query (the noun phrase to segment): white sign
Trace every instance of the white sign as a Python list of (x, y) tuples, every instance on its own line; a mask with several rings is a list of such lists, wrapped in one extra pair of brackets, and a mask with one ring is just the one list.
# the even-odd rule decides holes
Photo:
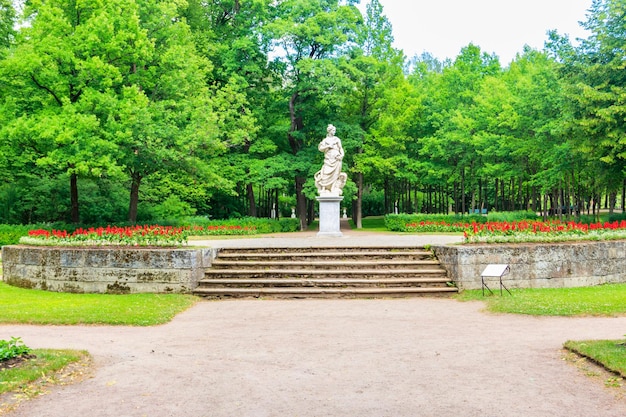
[(509, 271), (509, 265), (505, 264), (489, 264), (484, 270), (481, 275), (481, 277), (500, 277), (508, 273)]

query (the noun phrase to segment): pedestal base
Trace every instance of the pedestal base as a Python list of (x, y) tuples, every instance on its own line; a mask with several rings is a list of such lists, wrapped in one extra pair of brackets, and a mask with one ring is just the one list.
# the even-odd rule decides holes
[(317, 235), (319, 237), (342, 237), (343, 235), (340, 230), (340, 204), (343, 200), (343, 196), (319, 196), (315, 198), (319, 203), (319, 231)]

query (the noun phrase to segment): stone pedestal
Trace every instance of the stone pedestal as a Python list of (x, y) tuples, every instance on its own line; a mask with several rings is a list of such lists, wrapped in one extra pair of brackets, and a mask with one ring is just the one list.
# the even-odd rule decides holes
[(343, 199), (343, 196), (331, 195), (326, 196), (319, 196), (315, 198), (319, 203), (319, 231), (317, 235), (319, 237), (339, 237), (343, 236), (340, 230), (340, 204)]

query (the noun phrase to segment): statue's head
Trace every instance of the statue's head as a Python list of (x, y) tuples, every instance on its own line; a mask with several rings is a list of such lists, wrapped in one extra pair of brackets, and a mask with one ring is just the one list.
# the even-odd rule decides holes
[(327, 128), (327, 133), (330, 135), (334, 135), (336, 131), (336, 127), (331, 124), (329, 124)]

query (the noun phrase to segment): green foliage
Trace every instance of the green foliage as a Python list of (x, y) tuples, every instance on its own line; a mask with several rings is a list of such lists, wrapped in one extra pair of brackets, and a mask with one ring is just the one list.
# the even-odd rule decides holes
[(6, 245), (14, 245), (18, 243), (21, 237), (27, 236), (29, 231), (38, 227), (35, 225), (14, 225), (0, 224), (0, 247)]
[(140, 294), (118, 295), (90, 294), (72, 294), (23, 289), (10, 286), (4, 283), (0, 283), (0, 323), (11, 323), (57, 325), (94, 324), (144, 326), (158, 325), (168, 322), (177, 314), (193, 305), (198, 300), (193, 296), (175, 294)]
[(207, 228), (212, 226), (214, 227), (225, 226), (223, 227), (236, 226), (254, 229), (258, 233), (264, 234), (268, 233), (291, 232), (296, 232), (299, 228), (299, 223), (298, 219), (287, 218), (273, 219), (246, 217), (228, 220), (211, 220), (207, 218), (197, 217), (190, 217), (179, 221), (179, 225), (193, 225), (202, 226)]
[(0, 362), (19, 357), (30, 353), (31, 349), (24, 344), (20, 337), (11, 337), (11, 340), (0, 340)]
[(533, 211), (513, 211), (511, 212), (489, 212), (486, 217), (488, 222), (511, 222), (525, 220), (538, 220), (541, 218)]
[(612, 222), (626, 220), (626, 213), (614, 213), (609, 215), (608, 214), (607, 220), (608, 222)]
[(459, 300), (484, 300), (487, 304), (487, 309), (492, 312), (522, 314), (542, 316), (613, 316), (626, 314), (626, 284), (612, 284), (591, 287), (540, 289), (512, 289), (513, 296), (501, 296), (497, 295), (489, 296), (483, 296), (481, 290), (467, 290), (460, 293)]
[(381, 190), (374, 190), (364, 194), (362, 200), (362, 213), (364, 217), (371, 216), (377, 216), (385, 214), (385, 207), (384, 200), (385, 202), (384, 192)]
[[(194, 215), (221, 218), (268, 215), (276, 199), (283, 217), (295, 206), (303, 228), (316, 192), (311, 178), (322, 162), (317, 146), (328, 123), (336, 124), (345, 149), (344, 170), (350, 177), (344, 192), (346, 205), (356, 217), (390, 214), (397, 200), (402, 212), (466, 213), (485, 206), (492, 220), (513, 221), (518, 217), (502, 213), (530, 208), (543, 212), (551, 207), (596, 204), (608, 196), (610, 207), (618, 206), (625, 179), (623, 43), (626, 37), (621, 0), (595, 0), (584, 24), (591, 35), (575, 48), (566, 37), (553, 33), (544, 52), (527, 48), (504, 69), (496, 56), (484, 53), (479, 45), (467, 44), (456, 58), (440, 62), (427, 53), (407, 63), (402, 52), (393, 48), (393, 31), (380, 0), (370, 1), (362, 17), (352, 1), (281, 1), (119, 0), (83, 2), (55, 0), (25, 1), (24, 16), (16, 16), (16, 2), (0, 1), (0, 223), (19, 224), (58, 222), (93, 225), (154, 222)], [(28, 24), (15, 25), (22, 18)]]
[(458, 224), (469, 224), (473, 222), (478, 223), (485, 223), (488, 219), (481, 215), (468, 215), (464, 216), (458, 215), (444, 215), (422, 214), (389, 214), (385, 216), (385, 224), (390, 231), (408, 232), (410, 228), (406, 225), (423, 222), (436, 223)]

